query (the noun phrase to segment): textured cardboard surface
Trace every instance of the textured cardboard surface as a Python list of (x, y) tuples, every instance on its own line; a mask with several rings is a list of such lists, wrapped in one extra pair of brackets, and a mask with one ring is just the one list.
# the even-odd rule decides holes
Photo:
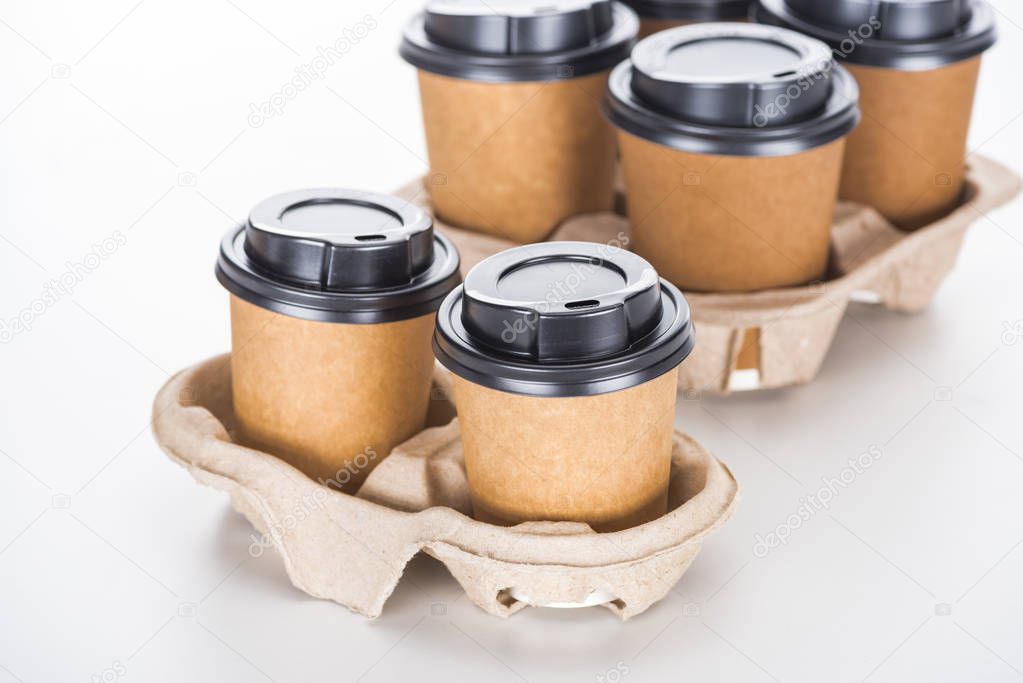
[(578, 213), (608, 210), (612, 207), (615, 143), (613, 130), (600, 114), (600, 103), (607, 85), (607, 72), (552, 82), (488, 83), (457, 79), (419, 71), (419, 83), (431, 176), (427, 189), (437, 214), (451, 224), (525, 243), (544, 240), (563, 219)]
[(431, 341), (434, 325), (433, 314), (398, 322), (359, 325), (316, 322), (280, 315), (231, 296), (234, 404), (240, 441), (280, 456), (311, 477), (353, 491), (393, 447), (422, 429), (426, 417), (433, 364)]
[(627, 390), (593, 396), (553, 398), (516, 395), (487, 388), (454, 376), (454, 395), (460, 421), (466, 467), (475, 518), (493, 523), (512, 524), (536, 519), (585, 522), (598, 531), (615, 531), (658, 519), (666, 510), (676, 399), (677, 369)]
[(913, 229), (932, 222), (952, 209), (959, 200), (965, 174), (966, 145), (981, 57), (977, 57), (930, 71), (904, 71), (846, 64), (859, 84), (862, 121), (848, 139), (840, 189), (841, 198), (872, 206), (898, 227)]
[[(823, 281), (805, 286), (748, 293), (685, 293), (692, 308), (698, 340), (693, 354), (680, 366), (679, 387), (687, 392), (726, 393), (737, 388), (773, 388), (808, 382), (817, 374), (850, 299), (874, 301), (894, 311), (915, 312), (926, 307), (953, 266), (967, 228), (985, 212), (1006, 203), (1020, 192), (1020, 178), (1008, 168), (978, 155), (971, 157), (960, 205), (933, 223), (909, 233), (895, 228), (873, 209), (850, 202), (839, 202), (832, 219), (829, 274)], [(605, 213), (578, 216), (562, 224), (551, 239), (628, 243), (629, 224), (621, 215)], [(484, 258), (515, 244), (442, 225), (438, 228), (454, 240), (460, 251), (463, 273)], [(740, 387), (734, 381), (743, 369), (756, 370), (755, 382)], [(398, 191), (406, 197), (415, 196), (419, 182)], [(749, 339), (757, 343), (756, 353), (748, 349)], [(754, 355), (758, 368), (748, 368)]]
[(798, 154), (779, 157), (747, 157), (693, 154), (670, 149), (619, 130), (619, 138), (633, 250), (651, 262), (660, 274), (687, 291), (749, 291), (804, 284), (822, 276), (827, 265), (829, 233), (837, 195), (844, 139)]
[[(370, 618), (378, 616), (411, 558), (422, 550), (442, 561), (474, 602), (492, 615), (507, 616), (527, 606), (510, 595), (528, 595), (532, 603), (583, 602), (596, 595), (614, 596), (605, 606), (624, 619), (637, 615), (664, 596), (687, 570), (707, 536), (725, 522), (738, 502), (738, 486), (728, 469), (685, 434), (674, 435), (667, 514), (653, 522), (620, 532), (596, 534), (585, 524), (570, 522), (532, 522), (508, 528), (491, 525), (468, 518), (468, 488), (462, 461), (458, 421), (425, 430), (398, 447), (373, 472), (356, 497), (321, 486), (279, 458), (233, 443), (230, 358), (223, 354), (177, 374), (159, 392), (153, 406), (153, 428), (157, 441), (170, 458), (187, 469), (199, 482), (228, 492), (234, 505), (264, 535), (255, 552), (277, 550), (295, 587), (313, 596), (330, 599)], [(441, 396), (449, 380), (438, 367), (436, 398)]]

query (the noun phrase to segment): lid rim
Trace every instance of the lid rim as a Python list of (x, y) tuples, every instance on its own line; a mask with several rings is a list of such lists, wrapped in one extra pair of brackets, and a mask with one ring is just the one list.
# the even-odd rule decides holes
[(836, 58), (849, 64), (906, 70), (928, 70), (968, 60), (981, 54), (997, 42), (997, 30), (990, 6), (981, 0), (968, 0), (971, 11), (970, 19), (957, 33), (936, 38), (915, 40), (865, 39), (848, 53), (842, 49), (843, 42), (849, 40), (849, 35), (830, 27), (814, 24), (794, 14), (783, 0), (756, 0), (750, 15), (757, 23), (784, 27), (804, 33), (824, 42), (831, 47)]
[(438, 343), (436, 335), (433, 342), (434, 353), (443, 366), (457, 376), (489, 389), (513, 394), (543, 398), (565, 398), (595, 396), (629, 389), (643, 384), (663, 375), (681, 365), (695, 347), (695, 335), (692, 335), (679, 352), (679, 360), (667, 359), (643, 369), (616, 376), (585, 382), (557, 384), (499, 377), (478, 371), (461, 364), (447, 356)]

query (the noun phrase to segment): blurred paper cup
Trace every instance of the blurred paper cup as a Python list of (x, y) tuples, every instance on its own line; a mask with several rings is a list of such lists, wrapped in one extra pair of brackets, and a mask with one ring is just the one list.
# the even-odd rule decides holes
[(836, 0), (824, 3), (807, 0), (760, 0), (755, 12), (758, 21), (780, 25), (811, 35), (827, 43), (859, 83), (863, 121), (848, 139), (839, 197), (874, 207), (900, 228), (913, 229), (931, 222), (952, 210), (961, 198), (965, 169), (966, 144), (981, 56), (996, 40), (992, 8), (980, 0), (929, 0), (925, 2)]
[(583, 212), (608, 210), (613, 206), (614, 132), (599, 113), (609, 69), (626, 57), (638, 33), (638, 19), (626, 6), (605, 0), (532, 0), (498, 2), (433, 0), (407, 26), (400, 54), (419, 70), (419, 83), (430, 168), (427, 186), (436, 216), (451, 224), (522, 242), (541, 241), (565, 218)]
[(642, 40), (611, 76), (605, 112), (618, 129), (633, 250), (651, 262), (661, 275), (686, 291), (748, 291), (798, 285), (820, 278), (825, 274), (845, 138), (858, 121), (856, 85), (847, 72), (833, 62), (829, 48), (818, 41), (785, 29), (744, 23), (709, 23), (671, 29)]

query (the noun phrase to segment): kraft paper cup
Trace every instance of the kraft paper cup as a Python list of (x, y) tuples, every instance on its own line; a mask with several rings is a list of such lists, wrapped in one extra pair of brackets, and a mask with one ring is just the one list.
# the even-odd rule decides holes
[(863, 121), (848, 139), (839, 197), (872, 206), (898, 226), (909, 230), (923, 226), (950, 212), (960, 202), (964, 180), (966, 145), (981, 55), (996, 39), (993, 13), (987, 4), (979, 0), (932, 0), (925, 2), (838, 0), (822, 4), (807, 0), (761, 0), (756, 9), (756, 19), (801, 31), (827, 42), (855, 77), (860, 87)]
[(640, 20), (639, 38), (644, 38), (657, 32), (697, 22), (744, 21), (748, 18), (751, 0), (622, 0), (636, 12)]
[(451, 370), (474, 515), (480, 520), (505, 525), (544, 520), (585, 522), (598, 531), (618, 530), (656, 519), (665, 513), (679, 365), (693, 348), (694, 338), (688, 305), (678, 289), (660, 278), (647, 261), (618, 247), (578, 242), (552, 242), (509, 249), (479, 263), (444, 301), (439, 312), (433, 348), (440, 362)]
[(578, 213), (612, 209), (615, 143), (613, 131), (599, 113), (609, 69), (628, 55), (639, 28), (635, 14), (623, 5), (603, 0), (579, 0), (550, 3), (540, 0), (504, 3), (494, 9), (480, 1), (434, 0), (407, 26), (400, 52), (404, 59), (417, 67), (430, 170), (428, 190), (435, 215), (450, 224), (522, 242), (541, 241), (564, 219)]
[(352, 493), (391, 449), (423, 428), (428, 406), (433, 363), (430, 347), (436, 308), (458, 282), (458, 254), (449, 240), (434, 233), (430, 217), (420, 209), (398, 198), (351, 190), (315, 189), (278, 194), (257, 205), (244, 225), (229, 232), (222, 241), (216, 274), (231, 296), (232, 354), (232, 398), (240, 442), (279, 456), (315, 480)]
[(837, 195), (845, 137), (858, 121), (856, 84), (846, 71), (834, 63), (826, 44), (781, 28), (738, 23), (708, 23), (672, 29), (644, 39), (634, 49), (630, 60), (617, 67), (611, 76), (605, 108), (607, 116), (618, 129), (633, 250), (651, 262), (660, 274), (685, 290), (716, 292), (745, 291), (800, 285), (823, 277), (827, 267), (831, 224)]

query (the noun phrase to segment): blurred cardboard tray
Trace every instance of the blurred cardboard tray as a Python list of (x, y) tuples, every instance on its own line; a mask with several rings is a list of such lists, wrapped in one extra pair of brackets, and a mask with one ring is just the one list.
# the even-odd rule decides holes
[[(748, 293), (721, 294), (686, 292), (697, 328), (697, 349), (682, 365), (678, 384), (683, 391), (721, 393), (743, 390), (775, 388), (808, 382), (815, 377), (833, 340), (838, 325), (851, 301), (878, 304), (897, 312), (912, 313), (925, 309), (954, 265), (968, 227), (987, 212), (1010, 201), (1020, 192), (1021, 178), (1000, 163), (975, 155), (969, 165), (961, 204), (947, 216), (914, 232), (900, 232), (870, 207), (839, 201), (833, 221), (829, 271), (825, 279), (805, 286)], [(576, 240), (621, 244), (628, 244), (629, 225), (621, 210), (615, 213), (582, 214), (566, 221), (552, 233), (550, 240)], [(451, 227), (436, 219), (436, 227), (455, 242), (461, 254), (463, 273), (491, 254), (516, 245), (512, 241)], [(428, 178), (401, 188), (397, 194), (429, 209)]]
[(153, 406), (153, 430), (160, 447), (200, 483), (228, 492), (235, 508), (246, 516), (262, 536), (249, 550), (255, 556), (273, 547), (282, 558), (293, 585), (310, 595), (333, 600), (370, 619), (378, 616), (411, 558), (422, 550), (442, 562), (478, 607), (504, 618), (528, 605), (560, 607), (604, 605), (624, 620), (642, 612), (669, 593), (699, 552), (704, 539), (727, 520), (737, 503), (739, 487), (727, 468), (690, 437), (676, 433), (669, 496), (669, 512), (658, 520), (620, 532), (596, 533), (586, 524), (567, 522), (533, 522), (503, 528), (472, 520), (457, 419), (447, 398), (450, 379), (438, 365), (429, 421), (433, 425), (400, 446), (374, 468), (356, 497), (322, 486), (275, 456), (238, 445), (232, 440), (233, 419), (229, 354), (224, 354), (177, 373), (159, 392)]

